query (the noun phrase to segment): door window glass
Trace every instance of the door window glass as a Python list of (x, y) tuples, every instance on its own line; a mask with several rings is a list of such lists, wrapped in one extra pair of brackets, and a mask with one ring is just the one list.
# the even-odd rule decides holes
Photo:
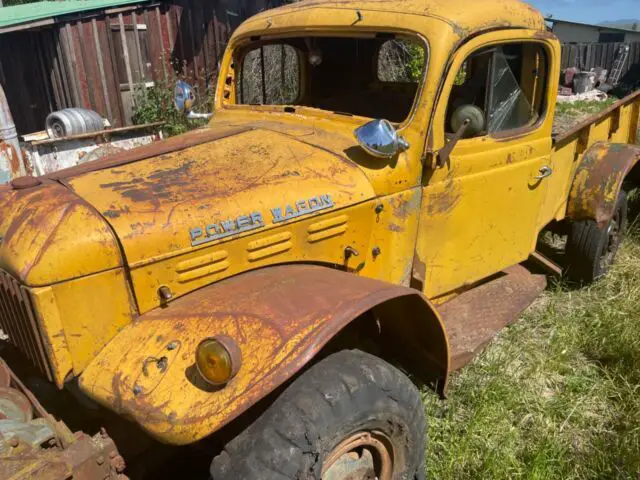
[(547, 71), (547, 60), (545, 50), (541, 45), (532, 43), (502, 45), (481, 50), (470, 56), (464, 63), (462, 69), (458, 74), (452, 90), (447, 111), (447, 131), (453, 134), (454, 126), (460, 122), (451, 121), (457, 109), (469, 105), (477, 107), (484, 117), (484, 128), (477, 136), (505, 132), (536, 124), (544, 112), (544, 93)]

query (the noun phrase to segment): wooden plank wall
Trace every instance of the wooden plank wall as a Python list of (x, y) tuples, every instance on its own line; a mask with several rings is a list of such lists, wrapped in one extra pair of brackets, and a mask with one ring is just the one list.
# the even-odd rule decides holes
[(42, 130), (47, 113), (67, 107), (82, 107), (97, 111), (115, 126), (130, 124), (129, 109), (123, 102), (120, 86), (120, 78), (129, 77), (130, 73), (118, 71), (118, 65), (112, 31), (121, 26), (146, 25), (146, 41), (152, 78), (155, 84), (165, 83), (171, 85), (178, 75), (197, 85), (201, 92), (213, 91), (218, 74), (218, 64), (232, 32), (243, 20), (260, 11), (281, 4), (283, 0), (173, 0), (173, 2), (144, 4), (140, 6), (118, 8), (59, 19), (55, 25), (14, 32), (0, 33), (0, 81), (6, 92), (19, 134)]
[[(562, 70), (571, 67), (576, 67), (587, 71), (593, 68), (602, 67), (611, 72), (615, 60), (621, 43), (595, 43), (591, 44), (562, 44)], [(640, 42), (629, 43), (630, 49), (628, 58), (624, 66), (621, 78), (623, 82), (626, 74), (636, 66), (640, 64)]]

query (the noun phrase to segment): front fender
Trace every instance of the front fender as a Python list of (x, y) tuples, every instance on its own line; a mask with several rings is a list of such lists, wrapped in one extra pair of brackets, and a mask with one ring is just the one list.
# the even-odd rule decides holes
[(570, 192), (567, 207), (567, 217), (576, 220), (590, 219), (595, 221), (600, 228), (605, 227), (614, 214), (616, 202), (625, 178), (640, 159), (640, 147), (626, 144), (617, 144), (597, 143), (588, 150), (577, 169)]
[[(394, 338), (405, 344), (404, 351), (421, 344), (413, 358), (418, 370), (440, 379), (446, 379), (449, 366), (449, 351), (443, 324), (435, 311), (421, 294), (414, 290), (319, 266), (305, 265), (285, 265), (253, 271), (220, 282), (178, 299), (166, 308), (152, 311), (126, 327), (112, 340), (85, 370), (80, 378), (80, 387), (90, 397), (107, 407), (134, 420), (153, 436), (166, 443), (189, 444), (215, 432), (293, 376), (334, 336), (354, 319), (372, 309), (378, 317), (383, 335), (388, 329), (388, 343)], [(224, 387), (212, 388), (203, 383), (194, 365), (195, 349), (203, 338), (222, 334), (232, 337), (240, 347), (243, 361), (238, 374)], [(160, 367), (158, 360), (165, 356), (166, 367)]]

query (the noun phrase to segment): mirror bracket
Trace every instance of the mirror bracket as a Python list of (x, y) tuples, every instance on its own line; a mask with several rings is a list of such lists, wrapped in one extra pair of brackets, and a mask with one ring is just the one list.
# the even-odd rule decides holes
[(436, 165), (438, 168), (442, 168), (449, 163), (451, 153), (459, 141), (464, 135), (468, 127), (471, 122), (471, 120), (467, 118), (462, 123), (458, 129), (450, 139), (444, 147), (435, 153)]

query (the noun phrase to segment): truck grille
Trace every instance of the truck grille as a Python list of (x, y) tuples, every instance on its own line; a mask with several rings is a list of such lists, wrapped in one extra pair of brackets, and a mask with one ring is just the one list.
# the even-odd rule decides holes
[(52, 381), (52, 377), (39, 324), (33, 305), (29, 291), (10, 275), (0, 269), (0, 328), (9, 337), (9, 341), (19, 350), (44, 374)]

